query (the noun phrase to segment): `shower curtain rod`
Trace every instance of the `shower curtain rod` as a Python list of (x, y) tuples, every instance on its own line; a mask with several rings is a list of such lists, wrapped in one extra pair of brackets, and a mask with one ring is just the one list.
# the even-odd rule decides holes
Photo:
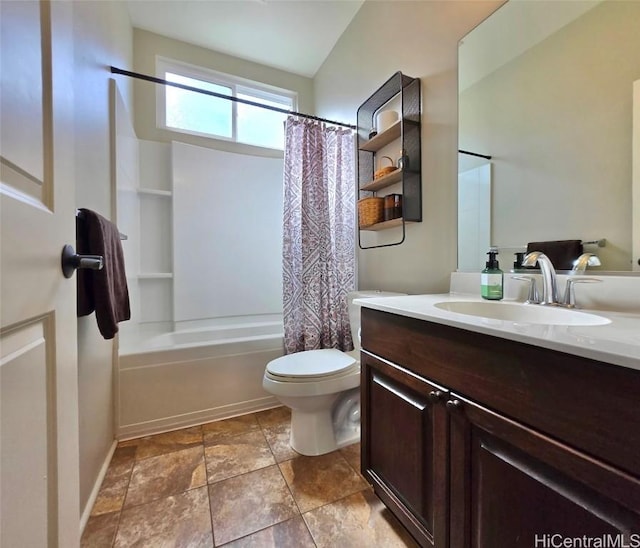
[(288, 110), (238, 98), (233, 96), (229, 96), (206, 90), (169, 81), (155, 77), (110, 66), (111, 73), (118, 74), (155, 83), (174, 87), (207, 95), (269, 110), (277, 112), (314, 120), (352, 129), (356, 129), (356, 126), (319, 117), (303, 113), (293, 112)]
[(459, 153), (473, 156), (483, 158), (490, 160), (493, 158), (489, 155), (485, 155), (468, 151), (459, 149), (458, 152)]

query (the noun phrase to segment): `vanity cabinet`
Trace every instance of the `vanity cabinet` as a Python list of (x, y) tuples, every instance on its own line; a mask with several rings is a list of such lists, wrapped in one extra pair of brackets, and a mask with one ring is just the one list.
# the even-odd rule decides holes
[(388, 507), (394, 509), (397, 516), (422, 546), (444, 546), (446, 542), (447, 518), (446, 498), (447, 494), (446, 484), (439, 479), (447, 476), (447, 446), (440, 441), (448, 438), (448, 426), (446, 408), (438, 403), (439, 398), (445, 396), (442, 387), (410, 373), (402, 368), (379, 360), (367, 354), (363, 354), (361, 365), (366, 374), (366, 380), (362, 385), (367, 396), (361, 399), (363, 416), (362, 433), (366, 456), (365, 474), (375, 487), (378, 494)]
[(543, 545), (543, 534), (571, 537), (640, 534), (640, 371), (430, 322), (362, 308), (362, 471), (383, 501), (422, 546), (462, 548), (528, 547)]
[[(397, 72), (378, 89), (357, 110), (357, 136), (358, 154), (357, 159), (358, 199), (377, 195), (382, 191), (389, 191), (393, 185), (399, 185), (402, 198), (402, 217), (362, 227), (358, 231), (360, 248), (364, 249), (401, 244), (405, 238), (405, 222), (422, 222), (421, 161), (421, 109), (420, 80)], [(378, 231), (401, 226), (402, 232), (401, 239), (391, 244), (375, 245), (363, 245), (361, 231)], [(391, 159), (395, 163), (400, 155), (404, 158), (403, 164), (393, 171), (375, 180), (374, 171), (386, 165), (381, 162), (385, 149), (389, 144), (395, 148)], [(387, 128), (370, 137), (378, 113), (386, 109), (399, 111), (398, 121)]]
[(610, 534), (638, 532), (640, 516), (632, 499), (618, 502), (615, 489), (640, 489), (638, 481), (626, 480), (625, 475), (567, 446), (461, 397), (454, 393), (448, 402), (459, 402), (460, 407), (453, 414), (451, 421), (450, 449), (451, 453), (450, 503), (451, 513), (451, 546), (480, 547), (513, 546), (541, 546), (544, 534), (560, 534), (565, 537), (599, 536)]

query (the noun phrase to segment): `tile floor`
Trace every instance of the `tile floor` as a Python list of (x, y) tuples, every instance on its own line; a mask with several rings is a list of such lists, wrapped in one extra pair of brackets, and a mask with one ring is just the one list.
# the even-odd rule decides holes
[(356, 444), (320, 457), (304, 457), (292, 450), (288, 444), (290, 415), (288, 409), (282, 407), (173, 432), (120, 443), (116, 450), (82, 537), (82, 547), (204, 548), (209, 547), (247, 548), (366, 547), (384, 548), (417, 546), (411, 538), (375, 495), (360, 474), (360, 446)]

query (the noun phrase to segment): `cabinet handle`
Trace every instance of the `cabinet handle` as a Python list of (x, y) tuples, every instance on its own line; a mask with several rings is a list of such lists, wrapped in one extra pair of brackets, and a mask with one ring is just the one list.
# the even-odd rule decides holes
[(451, 412), (457, 412), (463, 409), (463, 403), (459, 400), (458, 399), (454, 399), (452, 400), (447, 400), (446, 405), (447, 409)]
[(438, 390), (434, 391), (430, 391), (428, 395), (428, 398), (431, 402), (436, 403), (440, 401), (444, 395), (442, 391)]

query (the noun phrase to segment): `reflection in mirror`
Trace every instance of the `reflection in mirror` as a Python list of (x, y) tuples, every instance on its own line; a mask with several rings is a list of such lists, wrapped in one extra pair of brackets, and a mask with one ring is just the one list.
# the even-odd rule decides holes
[(479, 263), (483, 265), (490, 246), (491, 188), (491, 164), (485, 160), (484, 164), (458, 173), (458, 234), (466, 236), (459, 239), (458, 248), (458, 271), (477, 271)]
[[(603, 265), (595, 270), (632, 270), (632, 208), (631, 204), (633, 81), (640, 79), (640, 2), (615, 1), (527, 2), (510, 0), (462, 40), (459, 49), (459, 148), (492, 156), (490, 203), (476, 207), (471, 217), (490, 219), (490, 245), (500, 247), (500, 262), (506, 271), (513, 263), (515, 251), (524, 251), (528, 242), (578, 239), (584, 242), (606, 240), (606, 247), (585, 244), (584, 250), (598, 254)], [(471, 256), (478, 235), (464, 219), (459, 224), (459, 271), (480, 271), (484, 265), (484, 252)], [(459, 154), (461, 181), (486, 161), (469, 155)], [(467, 182), (460, 182), (460, 204), (469, 212)]]

